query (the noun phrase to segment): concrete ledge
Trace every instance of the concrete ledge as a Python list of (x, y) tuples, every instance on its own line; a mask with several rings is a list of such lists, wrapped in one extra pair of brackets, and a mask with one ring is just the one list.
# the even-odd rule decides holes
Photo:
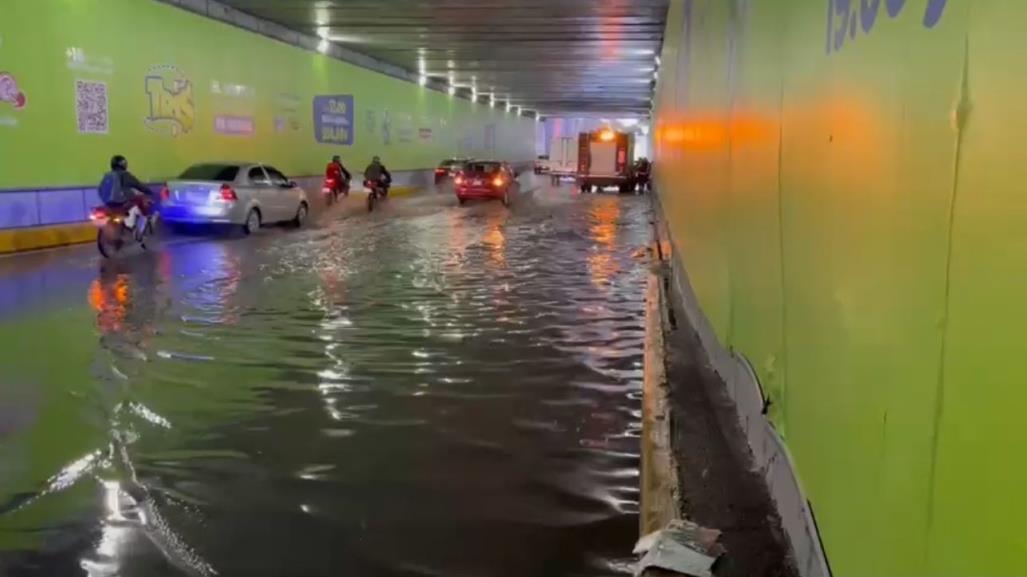
[[(713, 369), (724, 382), (738, 422), (745, 435), (748, 447), (752, 455), (754, 468), (762, 477), (773, 500), (799, 573), (803, 577), (829, 577), (831, 573), (815, 521), (811, 505), (805, 495), (788, 449), (772, 424), (763, 414), (764, 396), (756, 374), (745, 357), (723, 346), (703, 311), (693, 290), (686, 270), (678, 258), (668, 258), (673, 297), (679, 301), (697, 335)], [(667, 256), (675, 249), (657, 199), (656, 204), (657, 241)]]
[(77, 224), (0, 230), (0, 254), (28, 251), (95, 241), (96, 236), (96, 228), (91, 224), (85, 223)]
[(666, 369), (664, 329), (665, 325), (664, 316), (666, 309), (663, 299), (661, 277), (654, 272), (650, 272), (647, 281), (645, 316), (642, 431), (641, 464), (641, 484), (640, 535), (643, 536), (665, 527), (670, 521), (680, 518), (681, 508), (679, 503), (677, 465), (674, 459), (671, 440), (671, 412), (669, 408), (669, 393)]

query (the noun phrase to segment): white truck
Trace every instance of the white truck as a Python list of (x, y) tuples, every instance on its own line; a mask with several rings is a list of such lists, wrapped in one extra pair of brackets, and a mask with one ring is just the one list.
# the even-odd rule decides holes
[(561, 178), (566, 177), (572, 177), (576, 175), (578, 167), (578, 157), (579, 145), (577, 137), (561, 136), (553, 138), (550, 144), (548, 167), (548, 171), (554, 183), (558, 183)]

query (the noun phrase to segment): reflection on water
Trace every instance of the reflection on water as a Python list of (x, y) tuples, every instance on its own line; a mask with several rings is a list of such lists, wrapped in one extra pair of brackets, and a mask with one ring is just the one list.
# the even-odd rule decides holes
[(73, 301), (34, 311), (17, 329), (30, 336), (59, 326), (68, 333), (55, 368), (31, 359), (9, 359), (17, 372), (39, 384), (39, 417), (0, 443), (0, 489), (0, 573), (6, 576), (337, 575), (601, 575), (625, 573), (637, 525), (644, 264), (631, 256), (648, 238), (646, 204), (638, 198), (572, 196), (563, 191), (542, 191), (524, 198), (510, 211), (495, 203), (458, 208), (440, 199), (413, 200), (403, 211), (334, 221), (319, 229), (240, 240), (188, 243), (99, 268)]
[(621, 203), (618, 198), (608, 197), (600, 197), (594, 203), (590, 212), (591, 221), (590, 232), (595, 244), (588, 258), (589, 267), (593, 283), (598, 290), (605, 290), (607, 284), (617, 272), (618, 264), (614, 254), (618, 224), (621, 213)]

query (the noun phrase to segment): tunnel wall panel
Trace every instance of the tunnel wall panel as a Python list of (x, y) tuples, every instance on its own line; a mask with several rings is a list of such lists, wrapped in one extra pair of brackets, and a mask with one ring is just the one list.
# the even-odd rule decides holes
[(514, 162), (530, 161), (534, 155), (534, 120), (455, 97), (280, 42), (152, 0), (4, 0), (0, 22), (0, 190), (69, 189), (96, 185), (112, 154), (124, 153), (141, 179), (161, 181), (179, 174), (186, 166), (199, 161), (251, 160), (269, 163), (291, 175), (320, 175), (332, 154), (340, 154), (351, 169), (361, 170), (376, 153), (394, 170), (416, 170), (434, 167), (444, 158), (456, 155), (500, 158)]
[(1022, 329), (1027, 285), (1027, 203), (1022, 188), (1027, 166), (1022, 140), (1027, 79), (1018, 74), (1027, 4), (997, 0), (686, 0), (672, 3), (657, 94), (655, 134), (662, 211), (678, 256), (705, 317), (721, 344), (749, 361), (769, 402), (769, 418), (793, 457), (797, 474), (814, 510), (828, 558), (836, 575), (984, 574), (1011, 575), (1027, 573), (1027, 538), (1018, 521), (1027, 515), (1027, 467), (1016, 456), (1027, 441), (1019, 416), (1027, 406)]

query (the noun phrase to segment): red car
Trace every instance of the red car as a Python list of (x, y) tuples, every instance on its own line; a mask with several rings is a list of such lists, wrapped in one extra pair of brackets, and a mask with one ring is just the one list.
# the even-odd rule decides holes
[(494, 199), (502, 201), (504, 205), (509, 206), (511, 199), (517, 188), (516, 173), (507, 163), (499, 161), (472, 161), (467, 163), (462, 171), (458, 173), (454, 181), (456, 195), (461, 205), (469, 200), (480, 199), (485, 200)]

